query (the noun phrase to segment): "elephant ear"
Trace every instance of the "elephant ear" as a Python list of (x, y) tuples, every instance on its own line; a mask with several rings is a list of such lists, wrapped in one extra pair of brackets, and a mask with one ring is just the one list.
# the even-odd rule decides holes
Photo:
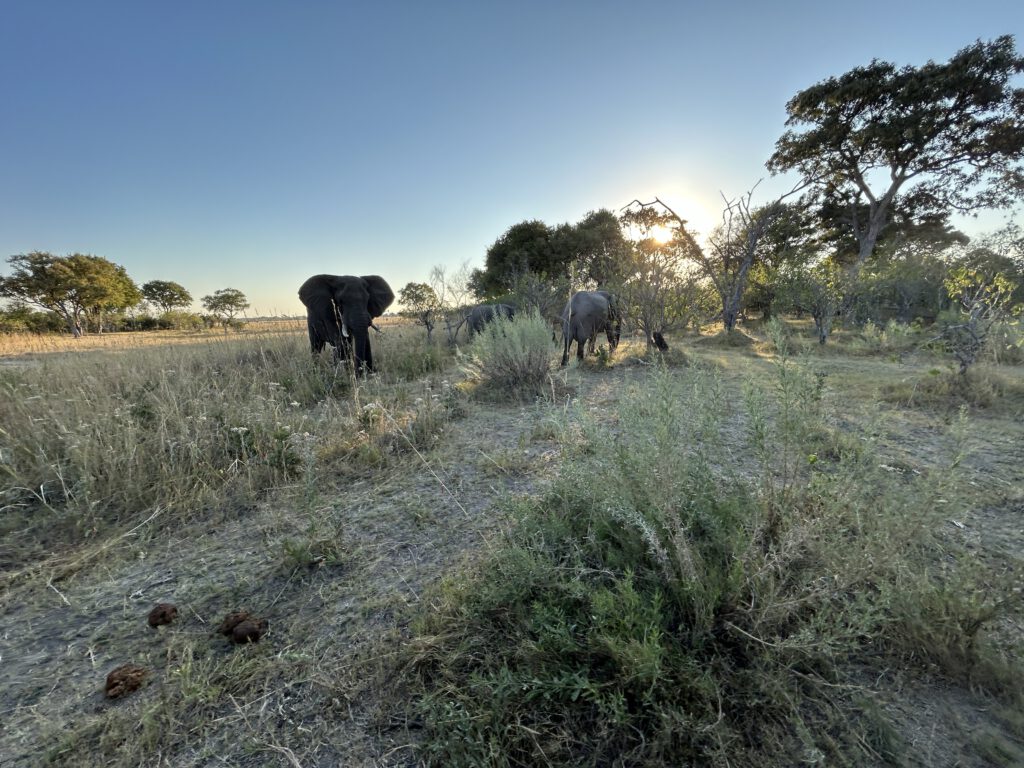
[(365, 284), (369, 295), (368, 302), (368, 310), (371, 317), (381, 317), (394, 300), (396, 296), (386, 281), (380, 276), (372, 275), (361, 277)]

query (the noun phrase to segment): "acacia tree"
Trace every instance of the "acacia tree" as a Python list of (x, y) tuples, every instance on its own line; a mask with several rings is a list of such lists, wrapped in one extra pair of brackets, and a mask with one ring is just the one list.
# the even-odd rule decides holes
[(216, 291), (212, 294), (203, 297), (201, 301), (204, 308), (221, 322), (226, 332), (228, 327), (233, 321), (236, 315), (251, 306), (242, 291), (232, 288), (224, 288)]
[(141, 288), (143, 298), (158, 308), (165, 314), (177, 309), (189, 306), (193, 300), (189, 292), (181, 285), (172, 281), (154, 280), (146, 283)]
[(425, 326), (428, 344), (432, 341), (432, 334), (441, 306), (437, 294), (431, 286), (425, 283), (408, 282), (399, 292), (399, 300), (404, 308), (402, 315), (413, 318), (416, 324)]
[(31, 253), (12, 256), (7, 260), (15, 269), (11, 275), (0, 279), (0, 295), (55, 312), (63, 319), (72, 335), (77, 338), (83, 334), (84, 319), (95, 317), (101, 330), (103, 312), (131, 307), (141, 301), (141, 294), (123, 267), (102, 257), (77, 253), (66, 256), (56, 256), (50, 253), (36, 251)]
[(787, 103), (788, 129), (778, 141), (767, 166), (773, 173), (795, 170), (816, 189), (818, 202), (843, 210), (847, 227), (857, 241), (857, 254), (848, 270), (848, 284), (853, 284), (865, 262), (872, 254), (899, 196), (907, 209), (936, 213), (950, 210), (965, 211), (1009, 205), (1024, 191), (1024, 89), (1011, 87), (1011, 77), (1024, 71), (1024, 60), (1015, 51), (1013, 36), (1006, 35), (989, 42), (980, 41), (959, 51), (946, 63), (901, 67), (879, 60), (814, 85), (798, 93)]

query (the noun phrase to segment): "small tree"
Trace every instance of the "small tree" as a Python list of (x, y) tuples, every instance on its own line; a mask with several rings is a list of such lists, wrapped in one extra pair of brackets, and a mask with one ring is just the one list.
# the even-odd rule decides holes
[(959, 365), (959, 375), (964, 376), (977, 359), (987, 342), (993, 326), (1007, 317), (1011, 311), (1019, 311), (1019, 306), (1011, 310), (1011, 300), (1015, 285), (1001, 273), (986, 274), (980, 270), (962, 266), (952, 270), (946, 281), (946, 287), (951, 298), (958, 304), (959, 316), (956, 322), (947, 323), (942, 334)]
[(844, 293), (844, 273), (832, 260), (826, 259), (809, 268), (798, 267), (782, 273), (780, 284), (780, 297), (783, 303), (796, 310), (809, 313), (814, 321), (819, 343), (825, 344), (831, 332), (834, 320), (842, 304)]
[(644, 333), (647, 346), (666, 349), (663, 334), (685, 327), (694, 315), (698, 286), (694, 276), (687, 273), (682, 253), (671, 244), (661, 244), (650, 238), (635, 243), (630, 272), (620, 291), (620, 296), (626, 314)]
[(513, 283), (508, 299), (522, 314), (535, 311), (554, 328), (561, 328), (561, 314), (572, 292), (571, 288), (572, 278), (563, 276), (548, 278), (528, 272), (520, 275)]
[(233, 322), (236, 315), (250, 306), (244, 294), (240, 290), (232, 288), (218, 289), (213, 294), (205, 296), (201, 300), (204, 308), (218, 321), (222, 323), (226, 333), (229, 325)]
[(182, 309), (191, 305), (193, 299), (189, 292), (181, 285), (172, 281), (153, 280), (146, 283), (142, 287), (142, 295), (146, 301), (160, 309), (161, 313), (166, 314), (178, 309)]
[(415, 323), (425, 327), (428, 343), (432, 342), (432, 334), (441, 306), (437, 295), (432, 287), (425, 283), (408, 282), (399, 292), (399, 301), (404, 307), (402, 314), (407, 317), (413, 318)]
[(471, 282), (473, 273), (467, 260), (457, 270), (449, 274), (445, 266), (437, 265), (432, 268), (429, 277), (430, 286), (438, 298), (439, 312), (444, 321), (448, 346), (454, 346), (460, 328), (466, 321), (466, 315), (473, 292)]

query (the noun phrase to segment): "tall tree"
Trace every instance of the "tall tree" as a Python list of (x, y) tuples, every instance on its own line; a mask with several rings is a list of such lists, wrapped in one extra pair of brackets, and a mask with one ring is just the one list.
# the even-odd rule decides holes
[(77, 338), (83, 334), (83, 320), (91, 315), (101, 320), (102, 312), (135, 306), (141, 299), (141, 293), (123, 267), (102, 257), (77, 253), (66, 256), (56, 256), (47, 252), (37, 251), (13, 256), (7, 260), (15, 269), (11, 275), (0, 279), (0, 296), (11, 298), (55, 312), (63, 318), (70, 332)]
[(779, 139), (767, 166), (774, 172), (795, 170), (816, 187), (821, 202), (845, 210), (846, 223), (857, 242), (857, 254), (848, 268), (848, 278), (855, 278), (873, 252), (899, 196), (907, 208), (924, 212), (965, 211), (1011, 204), (1024, 189), (1024, 89), (1011, 87), (1012, 76), (1024, 72), (1024, 59), (1016, 54), (1013, 36), (1003, 36), (989, 42), (980, 41), (957, 52), (947, 63), (900, 67), (878, 59), (798, 92), (787, 104), (789, 130)]
[[(626, 237), (619, 217), (609, 209), (588, 212), (577, 224), (563, 224), (556, 229), (552, 237), (554, 250), (562, 262), (572, 266), (579, 284), (600, 289), (612, 288), (621, 283), (625, 276), (625, 269), (630, 261), (631, 245)], [(563, 275), (570, 271), (563, 269)]]
[(189, 306), (193, 300), (189, 292), (181, 285), (172, 281), (155, 280), (145, 283), (142, 287), (142, 294), (144, 299), (160, 309), (165, 314), (177, 309)]
[(249, 302), (242, 291), (232, 288), (224, 288), (202, 298), (202, 306), (222, 323), (226, 332), (229, 325), (237, 314), (243, 311), (250, 306)]
[(579, 287), (607, 287), (622, 279), (621, 266), (628, 261), (629, 246), (617, 217), (613, 212), (603, 209), (590, 212), (576, 224), (566, 223), (553, 228), (538, 220), (523, 221), (510, 227), (487, 251), (484, 270), (475, 270), (472, 279), (474, 291), (480, 300), (491, 300), (505, 298), (530, 275), (544, 279), (557, 280), (574, 275)]
[(480, 299), (499, 297), (507, 293), (520, 275), (529, 272), (540, 274), (550, 274), (563, 268), (555, 258), (552, 243), (553, 230), (541, 220), (529, 220), (512, 225), (487, 250), (484, 269), (474, 274), (473, 283)]

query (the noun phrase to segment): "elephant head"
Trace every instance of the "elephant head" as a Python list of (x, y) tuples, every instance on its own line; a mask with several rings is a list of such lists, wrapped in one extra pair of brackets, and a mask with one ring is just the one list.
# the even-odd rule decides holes
[(316, 275), (305, 281), (299, 290), (299, 297), (307, 309), (307, 323), (312, 353), (318, 355), (328, 342), (333, 346), (336, 361), (351, 357), (355, 372), (373, 371), (373, 361), (368, 329), (373, 319), (382, 315), (395, 299), (394, 293), (386, 281), (378, 276), (350, 276)]

